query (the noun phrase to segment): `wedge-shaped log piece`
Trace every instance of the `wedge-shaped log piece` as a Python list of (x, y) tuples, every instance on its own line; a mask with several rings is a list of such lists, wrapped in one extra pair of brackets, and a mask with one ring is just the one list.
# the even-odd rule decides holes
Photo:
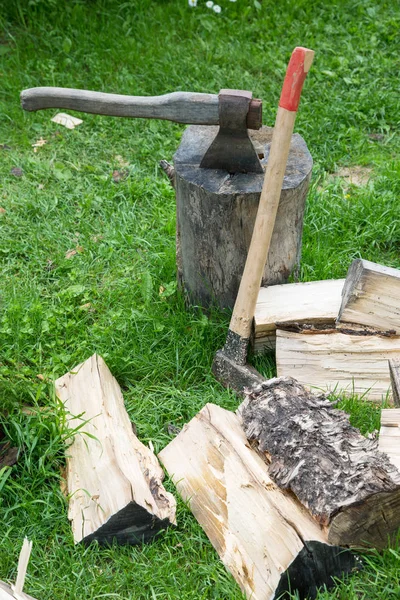
[(33, 597), (23, 592), (23, 589), (29, 560), (32, 547), (32, 542), (25, 538), (20, 553), (17, 570), (17, 577), (15, 583), (11, 586), (0, 580), (0, 600), (35, 600)]
[(155, 455), (137, 439), (132, 429), (132, 424), (125, 409), (120, 387), (102, 358), (96, 354), (56, 381), (56, 391), (70, 415), (69, 426), (71, 430), (78, 428), (67, 451), (67, 485), (70, 498), (69, 513), (75, 541), (88, 543), (95, 539), (102, 543), (108, 543), (115, 540), (119, 543), (138, 543), (149, 540), (162, 529), (175, 522), (175, 498), (166, 492), (162, 484), (164, 474)]
[(331, 585), (333, 576), (339, 576), (353, 568), (355, 560), (351, 554), (341, 548), (328, 545), (326, 532), (292, 496), (279, 489), (269, 477), (267, 467), (260, 456), (248, 444), (238, 417), (233, 413), (212, 404), (207, 404), (159, 455), (183, 499), (188, 502), (195, 517), (203, 528), (224, 564), (247, 596), (253, 600), (269, 600), (283, 596), (290, 584), (292, 592), (297, 589), (301, 598), (315, 597), (317, 587), (324, 584)]
[(328, 324), (334, 326), (341, 304), (344, 279), (339, 279), (269, 286), (260, 288), (255, 312), (254, 325), (254, 351), (262, 351), (266, 348), (275, 348), (275, 332), (278, 324), (302, 323), (317, 324)]
[(400, 471), (400, 409), (383, 409), (381, 413), (381, 427), (379, 437), (379, 450), (387, 454), (393, 465)]
[(0, 580), (0, 600), (35, 600), (33, 597), (23, 592), (16, 595), (12, 587), (6, 583)]
[(400, 338), (375, 335), (364, 335), (359, 332), (348, 333), (332, 330), (328, 332), (317, 330), (289, 331), (277, 329), (276, 358), (278, 376), (292, 376), (304, 385), (324, 390), (334, 391), (348, 395), (358, 394), (371, 401), (381, 402), (382, 398), (391, 397), (388, 358), (400, 359)]
[(348, 546), (373, 546), (379, 548), (385, 547), (400, 526), (400, 473), (392, 464), (386, 455), (378, 451), (378, 442), (376, 438), (366, 438), (356, 429), (350, 425), (348, 414), (336, 409), (323, 395), (314, 396), (293, 378), (276, 378), (265, 382), (253, 391), (239, 408), (244, 430), (248, 439), (257, 445), (258, 450), (264, 454), (270, 476), (282, 489), (292, 491), (319, 523), (328, 528), (328, 541), (333, 544)]
[(392, 388), (393, 402), (395, 406), (400, 408), (400, 361), (393, 359), (389, 361), (389, 367), (391, 386)]
[(380, 331), (393, 330), (398, 336), (400, 332), (400, 270), (380, 265), (361, 259), (356, 259), (351, 265), (348, 272), (343, 290), (343, 298), (338, 317), (338, 328), (346, 328), (349, 323), (376, 329)]

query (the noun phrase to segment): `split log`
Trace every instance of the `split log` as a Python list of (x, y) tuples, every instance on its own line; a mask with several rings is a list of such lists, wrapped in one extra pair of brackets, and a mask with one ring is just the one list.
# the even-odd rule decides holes
[(276, 353), (277, 371), (278, 376), (292, 376), (304, 385), (347, 395), (361, 395), (368, 400), (381, 402), (382, 398), (391, 399), (390, 381), (388, 359), (393, 357), (400, 360), (400, 338), (376, 335), (353, 331), (322, 330), (308, 329), (289, 331), (277, 329)]
[[(255, 173), (239, 173), (231, 174), (224, 170), (200, 168), (200, 162), (218, 131), (217, 127), (190, 126), (186, 130), (174, 159), (177, 208), (177, 257), (178, 279), (185, 289), (191, 303), (205, 308), (214, 305), (224, 308), (232, 308), (235, 302), (249, 247), (263, 183), (264, 175)], [(304, 141), (299, 134), (293, 135), (276, 221), (263, 277), (263, 285), (284, 283), (299, 264), (305, 204), (312, 168), (312, 158)], [(258, 131), (248, 131), (264, 166), (268, 158), (273, 128), (264, 127)]]
[(314, 521), (306, 510), (289, 494), (279, 489), (268, 476), (267, 468), (261, 457), (248, 444), (239, 420), (235, 414), (212, 404), (207, 404), (183, 429), (180, 433), (159, 455), (183, 499), (188, 502), (195, 517), (203, 528), (224, 564), (246, 595), (253, 600), (269, 600), (286, 597), (285, 592), (299, 590), (300, 598), (315, 597), (317, 586), (333, 584), (332, 577), (348, 572), (355, 566), (354, 556), (340, 548), (328, 545), (326, 531)]
[(329, 543), (345, 546), (370, 546), (384, 548), (400, 527), (400, 473), (391, 463), (386, 455), (378, 451), (378, 442), (376, 438), (366, 438), (355, 428), (350, 425), (348, 414), (334, 408), (324, 395), (314, 396), (293, 378), (277, 378), (267, 381), (251, 392), (239, 409), (247, 439), (257, 444), (257, 449), (264, 454), (270, 477), (284, 490), (291, 491), (311, 513), (317, 522), (327, 528)]
[(343, 298), (338, 317), (338, 328), (346, 328), (349, 324), (356, 324), (360, 326), (374, 328), (380, 331), (391, 330), (396, 334), (400, 335), (400, 270), (380, 265), (361, 259), (356, 259), (351, 265), (348, 272), (343, 290)]
[(269, 286), (260, 288), (255, 312), (254, 325), (254, 350), (258, 352), (270, 348), (275, 348), (275, 334), (277, 325), (296, 323), (322, 324), (334, 326), (341, 305), (342, 291), (345, 280), (339, 279)]
[(68, 424), (73, 440), (67, 451), (67, 486), (70, 497), (69, 512), (75, 543), (97, 540), (101, 543), (111, 543), (114, 539), (119, 543), (138, 543), (149, 540), (162, 529), (175, 522), (175, 498), (166, 492), (162, 484), (164, 474), (154, 453), (138, 440), (132, 429), (132, 424), (125, 409), (120, 387), (102, 358), (96, 354), (56, 381), (56, 392), (69, 414)]
[(379, 450), (387, 454), (393, 465), (400, 471), (400, 409), (383, 409), (381, 412), (381, 427), (379, 435)]
[(393, 360), (389, 360), (389, 368), (391, 385), (393, 398), (393, 402), (395, 406), (400, 408), (400, 361), (392, 359)]
[(32, 542), (25, 538), (21, 549), (18, 562), (17, 577), (16, 581), (14, 585), (10, 585), (0, 580), (0, 600), (35, 600), (33, 597), (23, 592), (24, 583), (32, 546)]

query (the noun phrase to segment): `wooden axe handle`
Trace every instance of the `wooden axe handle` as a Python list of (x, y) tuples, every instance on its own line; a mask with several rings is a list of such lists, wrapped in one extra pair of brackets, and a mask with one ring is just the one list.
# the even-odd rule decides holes
[(281, 94), (264, 181), (250, 246), (230, 324), (230, 331), (236, 334), (242, 339), (248, 339), (251, 334), (251, 327), (264, 268), (267, 258), (275, 222), (289, 151), (295, 121), (302, 88), (305, 78), (313, 60), (314, 52), (306, 48), (296, 47), (293, 52), (287, 70)]
[[(179, 123), (203, 125), (219, 125), (219, 102), (218, 95), (213, 94), (186, 92), (175, 92), (159, 96), (130, 96), (66, 88), (48, 87), (38, 87), (25, 90), (21, 92), (21, 102), (23, 110), (32, 111), (50, 108), (59, 108), (75, 110), (95, 114), (124, 117), (165, 119)], [(258, 129), (262, 126), (261, 117), (261, 100), (252, 99), (250, 103), (247, 122), (247, 128), (252, 129)]]

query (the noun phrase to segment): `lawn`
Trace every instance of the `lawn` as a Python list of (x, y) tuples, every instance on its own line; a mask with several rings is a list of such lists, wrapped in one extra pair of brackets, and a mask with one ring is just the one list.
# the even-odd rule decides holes
[[(395, 2), (371, 0), (314, 1), (221, 0), (221, 14), (207, 8), (202, 0), (192, 9), (185, 0), (30, 0), (3, 0), (0, 15), (0, 272), (0, 422), (13, 442), (24, 449), (17, 465), (0, 473), (0, 580), (14, 580), (19, 549), (25, 535), (33, 540), (33, 551), (25, 590), (39, 600), (101, 599), (239, 599), (243, 596), (184, 503), (178, 501), (178, 526), (145, 547), (75, 547), (67, 517), (67, 502), (59, 489), (66, 434), (63, 413), (54, 396), (52, 381), (96, 352), (102, 355), (123, 389), (127, 409), (143, 443), (152, 442), (157, 452), (169, 442), (168, 424), (183, 425), (208, 401), (234, 410), (239, 401), (216, 382), (209, 371), (214, 353), (224, 342), (230, 315), (214, 311), (206, 315), (198, 308), (187, 309), (175, 283), (175, 200), (173, 190), (158, 164), (160, 158), (171, 161), (185, 127), (168, 122), (122, 119), (74, 113), (84, 122), (72, 132), (50, 121), (56, 110), (24, 114), (19, 103), (19, 91), (34, 86), (64, 86), (135, 95), (152, 95), (181, 90), (217, 93), (220, 88), (248, 89), (264, 101), (264, 124), (273, 125), (286, 64), (295, 45), (312, 47), (317, 54), (304, 88), (296, 129), (305, 139), (315, 161), (305, 221), (300, 279), (304, 281), (344, 276), (352, 259), (359, 257), (400, 268), (399, 54), (400, 7)], [(383, 553), (365, 555), (365, 570), (330, 592), (320, 592), (320, 600), (390, 600), (400, 597), (400, 548), (395, 545)], [(344, 404), (365, 433), (379, 427), (379, 409), (354, 399)], [(371, 168), (369, 182), (359, 188), (331, 175), (345, 165)], [(267, 355), (254, 363), (269, 377), (274, 373), (273, 361)], [(115, 170), (125, 172), (119, 183), (112, 178)], [(42, 138), (47, 142), (36, 150), (32, 145)]]

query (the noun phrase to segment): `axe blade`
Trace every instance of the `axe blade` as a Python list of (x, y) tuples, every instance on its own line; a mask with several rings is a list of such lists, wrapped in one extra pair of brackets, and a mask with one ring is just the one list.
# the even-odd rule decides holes
[(233, 173), (245, 173), (249, 172), (260, 173), (264, 171), (255, 149), (248, 135), (247, 125), (249, 109), (252, 98), (252, 92), (240, 90), (221, 90), (218, 96), (219, 100), (219, 130), (215, 138), (206, 152), (200, 164), (201, 168), (221, 169)]

